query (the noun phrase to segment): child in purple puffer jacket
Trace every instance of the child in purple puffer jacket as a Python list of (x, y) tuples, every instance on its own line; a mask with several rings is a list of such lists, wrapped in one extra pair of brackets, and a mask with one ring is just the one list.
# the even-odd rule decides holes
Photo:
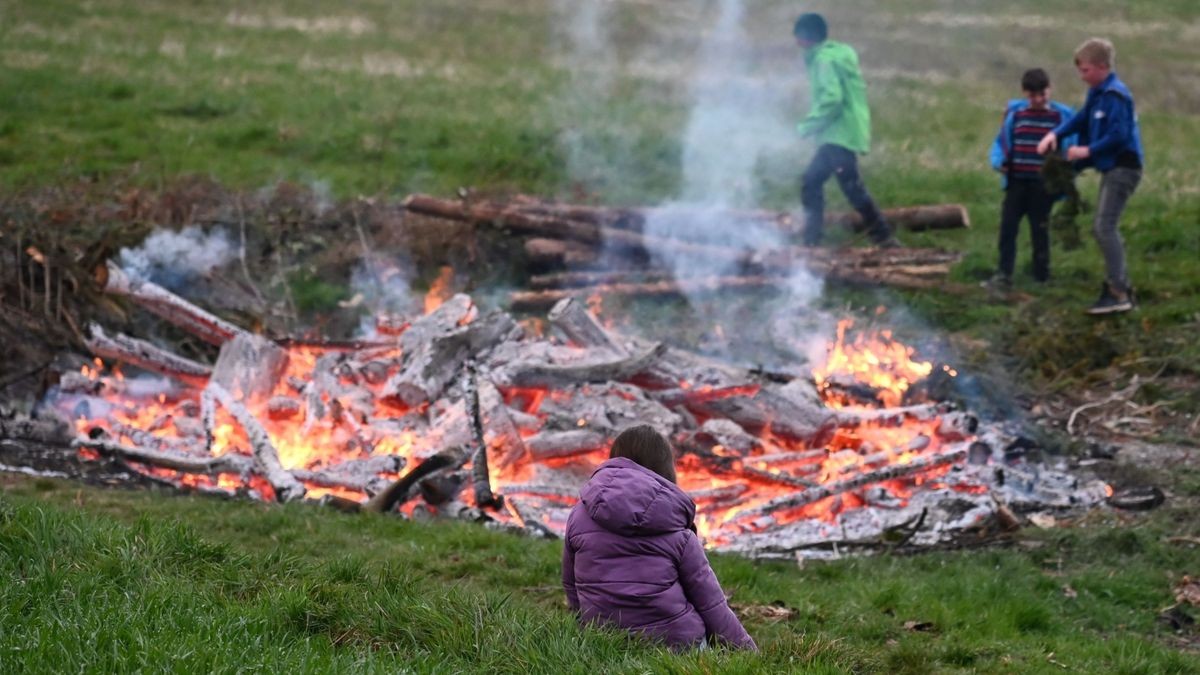
[(593, 474), (568, 518), (563, 555), (563, 583), (569, 605), (583, 623), (610, 623), (663, 641), (674, 648), (698, 647), (713, 641), (741, 648), (758, 649), (729, 607), (694, 529), (695, 504), (675, 483), (674, 455), (666, 440), (648, 424), (625, 429), (614, 441), (610, 457)]

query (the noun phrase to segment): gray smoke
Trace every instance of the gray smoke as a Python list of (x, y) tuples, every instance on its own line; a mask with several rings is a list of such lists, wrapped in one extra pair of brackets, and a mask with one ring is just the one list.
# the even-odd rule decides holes
[(223, 266), (235, 258), (236, 250), (224, 228), (215, 228), (207, 232), (198, 226), (190, 226), (179, 231), (159, 229), (151, 233), (139, 247), (121, 249), (119, 256), (120, 265), (128, 273), (142, 279), (152, 281), (172, 290), (179, 290), (182, 285), (197, 278), (209, 275), (213, 270)]

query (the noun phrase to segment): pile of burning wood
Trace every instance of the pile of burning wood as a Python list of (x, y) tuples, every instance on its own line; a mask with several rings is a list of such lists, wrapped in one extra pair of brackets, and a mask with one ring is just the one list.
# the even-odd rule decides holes
[(91, 329), (95, 363), (62, 380), (49, 403), (72, 422), (77, 450), (86, 461), (117, 462), (139, 477), (182, 487), (269, 500), (319, 499), (371, 510), (474, 520), (549, 535), (561, 533), (579, 491), (619, 431), (632, 424), (651, 423), (677, 447), (679, 484), (697, 501), (697, 529), (712, 548), (762, 555), (824, 555), (858, 546), (938, 544), (1012, 520), (1014, 511), (1091, 505), (1106, 498), (1106, 484), (1081, 480), (1026, 457), (1014, 434), (923, 396), (921, 382), (933, 373), (953, 378), (954, 369), (914, 359), (913, 350), (882, 334), (847, 337), (845, 323), (812, 380), (764, 376), (658, 343), (613, 333), (575, 299), (559, 300), (547, 316), (554, 336), (532, 335), (505, 312), (482, 315), (466, 295), (455, 295), (420, 317), (377, 316), (375, 338), (353, 342), (273, 342), (225, 322), (148, 281), (132, 278), (110, 263), (105, 287), (221, 349), (213, 366), (180, 357), (133, 337)]
[[(816, 249), (787, 245), (773, 247), (769, 252), (702, 240), (689, 225), (705, 218), (720, 222), (723, 230), (731, 232), (754, 227), (777, 230), (782, 242), (797, 235), (797, 227), (788, 213), (765, 211), (718, 211), (696, 207), (614, 208), (552, 203), (521, 195), (509, 201), (446, 200), (419, 194), (404, 199), (406, 210), (428, 216), (502, 228), (524, 237), (525, 254), (536, 273), (529, 280), (529, 290), (512, 294), (511, 305), (514, 310), (544, 310), (565, 297), (628, 295), (648, 296), (683, 295), (717, 290), (774, 288), (800, 266), (830, 282), (860, 285), (885, 285), (909, 289), (950, 288), (944, 278), (961, 254), (939, 249), (878, 249), (874, 248)], [(969, 218), (964, 206), (949, 204), (888, 209), (883, 213), (895, 227), (909, 231), (969, 227)], [(826, 218), (832, 224), (861, 229), (861, 217), (856, 213), (833, 213)], [(683, 275), (663, 263), (663, 257), (685, 256), (696, 270)], [(667, 227), (648, 228), (649, 221), (670, 223)], [(724, 271), (714, 276), (711, 270), (716, 268)]]

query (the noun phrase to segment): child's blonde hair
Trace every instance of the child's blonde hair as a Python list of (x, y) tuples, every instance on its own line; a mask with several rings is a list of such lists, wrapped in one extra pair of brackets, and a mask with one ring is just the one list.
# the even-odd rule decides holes
[(1115, 67), (1115, 48), (1110, 40), (1099, 38), (1090, 38), (1085, 41), (1075, 50), (1074, 59), (1076, 65), (1084, 62), (1105, 67), (1111, 69)]

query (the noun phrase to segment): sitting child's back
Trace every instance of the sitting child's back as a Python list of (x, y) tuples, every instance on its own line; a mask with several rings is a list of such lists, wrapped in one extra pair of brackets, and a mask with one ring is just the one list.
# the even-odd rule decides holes
[(673, 482), (627, 457), (614, 457), (599, 467), (581, 493), (581, 500), (569, 515), (564, 546), (563, 579), (568, 601), (583, 621), (613, 624), (660, 639), (677, 648), (702, 644), (708, 636), (735, 646), (754, 648), (754, 643), (729, 607), (692, 526), (695, 510), (692, 500)]

